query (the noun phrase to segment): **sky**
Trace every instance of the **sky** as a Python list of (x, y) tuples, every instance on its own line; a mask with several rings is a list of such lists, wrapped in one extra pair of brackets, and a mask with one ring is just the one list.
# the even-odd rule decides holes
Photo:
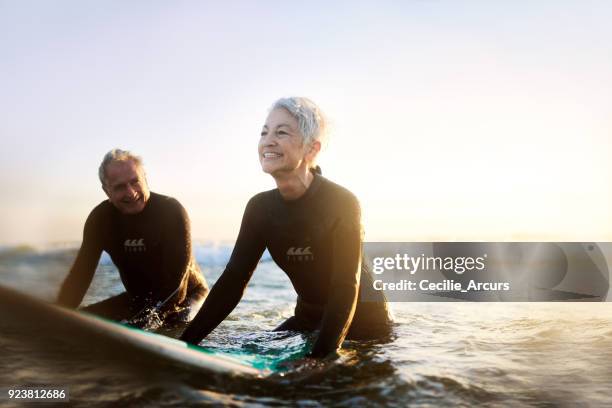
[(331, 120), (330, 143), (319, 159), (325, 177), (352, 190), (360, 200), (367, 241), (612, 241), (612, 24), (612, 4), (608, 1), (516, 1), (508, 2), (421, 0), (397, 2), (345, 2), (67, 1), (0, 1), (0, 245), (79, 243), (87, 213), (105, 198), (96, 175), (103, 154), (117, 146), (143, 156), (151, 190), (176, 197), (189, 211), (195, 241), (234, 241), (247, 200), (256, 193), (276, 187), (273, 179), (260, 170), (257, 155), (258, 136), (271, 104), (281, 96), (307, 96), (316, 102)]

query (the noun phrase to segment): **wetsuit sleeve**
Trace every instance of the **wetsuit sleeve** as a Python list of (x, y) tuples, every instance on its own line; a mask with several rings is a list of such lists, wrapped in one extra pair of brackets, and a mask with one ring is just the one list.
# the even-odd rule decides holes
[(83, 240), (74, 263), (62, 285), (58, 296), (57, 303), (67, 307), (76, 308), (81, 302), (91, 283), (102, 252), (102, 246), (100, 242), (100, 232), (98, 226), (101, 220), (95, 209), (90, 214), (84, 226)]
[(261, 222), (264, 216), (257, 209), (255, 197), (247, 204), (237, 240), (229, 261), (224, 271), (211, 290), (197, 315), (182, 335), (180, 339), (193, 344), (197, 344), (212, 331), (229, 315), (239, 302), (265, 248), (265, 243), (261, 233)]
[(346, 336), (354, 315), (357, 301), (361, 269), (361, 248), (362, 244), (360, 210), (357, 200), (353, 198), (333, 230), (333, 253), (331, 277), (328, 299), (322, 319), (319, 335), (310, 354), (311, 357), (323, 357), (338, 349)]
[(174, 303), (168, 299), (176, 290), (178, 292), (173, 296), (180, 300), (186, 295), (187, 283), (187, 273), (191, 256), (192, 247), (191, 238), (190, 220), (184, 207), (177, 200), (172, 200), (176, 207), (172, 209), (166, 220), (166, 224), (164, 234), (164, 240), (162, 250), (162, 262), (161, 269), (163, 276), (160, 277), (160, 285), (159, 289), (155, 291), (155, 301), (162, 301), (169, 300), (166, 305), (170, 306)]

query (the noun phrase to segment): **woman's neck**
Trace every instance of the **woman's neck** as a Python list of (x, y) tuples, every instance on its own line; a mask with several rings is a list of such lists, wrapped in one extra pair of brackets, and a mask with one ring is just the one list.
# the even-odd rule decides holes
[(274, 178), (281, 196), (286, 200), (296, 200), (306, 193), (314, 177), (309, 168), (304, 169), (297, 169), (294, 172), (275, 175)]

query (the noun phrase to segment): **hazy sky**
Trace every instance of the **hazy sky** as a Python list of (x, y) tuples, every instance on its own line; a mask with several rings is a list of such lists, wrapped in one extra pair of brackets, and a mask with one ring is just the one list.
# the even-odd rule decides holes
[(114, 147), (129, 149), (143, 156), (151, 190), (179, 198), (191, 216), (196, 240), (234, 240), (246, 201), (257, 192), (275, 187), (272, 178), (260, 171), (255, 147), (269, 106), (279, 96), (308, 95), (324, 109), (334, 124), (330, 144), (320, 159), (325, 176), (351, 189), (361, 200), (367, 240), (612, 240), (612, 3), (608, 1), (458, 1), (348, 2), (331, 6), (332, 2), (78, 1), (0, 1), (0, 189), (3, 201), (0, 216), (0, 244), (80, 241), (85, 216), (105, 197), (97, 179), (97, 167), (105, 152)]

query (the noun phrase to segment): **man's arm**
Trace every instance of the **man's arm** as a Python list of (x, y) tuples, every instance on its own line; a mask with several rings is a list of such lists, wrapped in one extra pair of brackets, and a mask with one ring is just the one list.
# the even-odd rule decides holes
[(180, 339), (193, 344), (197, 344), (218, 326), (231, 312), (239, 302), (265, 248), (265, 243), (261, 236), (259, 229), (261, 215), (256, 211), (254, 199), (251, 199), (246, 207), (239, 234), (228, 265), (211, 290), (199, 312), (189, 326), (185, 330)]
[(96, 217), (94, 210), (89, 216), (84, 227), (83, 240), (74, 263), (62, 285), (57, 299), (57, 303), (64, 306), (74, 308), (78, 307), (91, 283), (102, 252), (102, 247), (99, 243), (100, 240)]
[(328, 293), (328, 299), (322, 319), (319, 335), (309, 356), (319, 358), (324, 357), (339, 348), (346, 336), (353, 318), (357, 302), (361, 269), (361, 238), (360, 209), (357, 200), (353, 198), (347, 210), (334, 228), (333, 245), (333, 255), (330, 287)]
[(165, 223), (164, 240), (162, 248), (162, 261), (161, 270), (162, 276), (159, 277), (160, 287), (153, 295), (155, 301), (167, 301), (166, 306), (172, 306), (175, 302), (171, 299), (167, 299), (172, 295), (173, 298), (182, 300), (186, 293), (189, 263), (191, 259), (192, 247), (190, 221), (186, 211), (182, 205), (177, 201), (172, 199), (174, 206), (170, 212), (163, 218)]

